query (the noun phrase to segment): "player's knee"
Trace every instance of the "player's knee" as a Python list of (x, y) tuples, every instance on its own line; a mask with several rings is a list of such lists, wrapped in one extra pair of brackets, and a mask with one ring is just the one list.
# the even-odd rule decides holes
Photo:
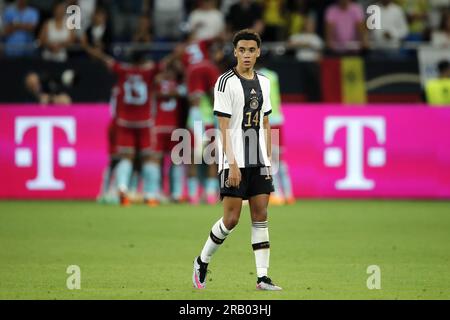
[(160, 158), (156, 155), (146, 155), (142, 157), (142, 161), (145, 163), (149, 163), (158, 164), (160, 163)]
[(259, 207), (261, 208), (256, 208), (252, 210), (251, 211), (252, 221), (260, 222), (268, 220), (267, 219), (267, 208), (263, 207)]
[(239, 219), (237, 218), (229, 218), (231, 219), (227, 219), (225, 220), (224, 218), (224, 224), (227, 229), (230, 230), (234, 229), (237, 225), (239, 221)]
[(121, 153), (120, 156), (121, 159), (125, 159), (128, 160), (133, 161), (134, 157), (134, 154), (128, 153)]
[(229, 230), (231, 230), (238, 224), (239, 220), (239, 216), (233, 215), (226, 217), (223, 219), (225, 227)]

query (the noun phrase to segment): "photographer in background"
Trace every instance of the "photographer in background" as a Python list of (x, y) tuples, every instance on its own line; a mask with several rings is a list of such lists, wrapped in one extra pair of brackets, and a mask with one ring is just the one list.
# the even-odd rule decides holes
[(75, 84), (76, 77), (73, 70), (66, 70), (60, 74), (52, 74), (45, 72), (40, 73), (34, 72), (28, 73), (25, 78), (25, 86), (28, 91), (36, 102), (42, 105), (69, 105), (72, 103), (72, 99), (66, 91)]

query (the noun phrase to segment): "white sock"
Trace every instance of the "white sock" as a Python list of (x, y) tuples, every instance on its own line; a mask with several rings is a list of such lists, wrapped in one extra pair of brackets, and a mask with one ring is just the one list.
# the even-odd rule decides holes
[(267, 276), (268, 272), (270, 255), (269, 232), (268, 231), (268, 221), (262, 222), (252, 222), (252, 232), (251, 241), (255, 256), (255, 260), (257, 272), (257, 277)]
[(210, 262), (212, 256), (219, 247), (230, 233), (233, 230), (228, 230), (225, 226), (223, 222), (223, 217), (214, 224), (212, 228), (209, 236), (204, 246), (200, 256), (202, 262), (206, 263)]

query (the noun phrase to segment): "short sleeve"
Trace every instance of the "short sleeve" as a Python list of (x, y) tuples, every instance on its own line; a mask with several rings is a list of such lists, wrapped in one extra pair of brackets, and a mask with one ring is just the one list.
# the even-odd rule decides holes
[(266, 87), (267, 93), (267, 94), (264, 98), (262, 110), (264, 114), (264, 116), (268, 116), (272, 111), (271, 98), (270, 85), (270, 81), (267, 81)]
[[(232, 107), (230, 91), (229, 85), (224, 84), (220, 82), (221, 76), (217, 81), (215, 85), (214, 92), (214, 115), (221, 117), (226, 117), (230, 118), (232, 114)], [(221, 87), (218, 85), (221, 84)]]

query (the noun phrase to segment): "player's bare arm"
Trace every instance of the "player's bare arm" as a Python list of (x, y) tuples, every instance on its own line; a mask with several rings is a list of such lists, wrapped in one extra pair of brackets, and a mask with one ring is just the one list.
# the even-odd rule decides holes
[(92, 47), (86, 44), (84, 46), (85, 51), (92, 57), (97, 59), (103, 62), (108, 68), (108, 69), (112, 69), (113, 66), (115, 62), (114, 58), (106, 54), (99, 49), (97, 48)]
[(233, 152), (231, 139), (229, 131), (230, 118), (224, 117), (218, 117), (219, 127), (220, 132), (222, 141), (223, 149), (225, 153), (228, 160), (230, 166), (230, 170), (228, 178), (229, 185), (233, 187), (238, 187), (241, 181), (241, 173), (236, 161), (235, 162), (235, 157)]

